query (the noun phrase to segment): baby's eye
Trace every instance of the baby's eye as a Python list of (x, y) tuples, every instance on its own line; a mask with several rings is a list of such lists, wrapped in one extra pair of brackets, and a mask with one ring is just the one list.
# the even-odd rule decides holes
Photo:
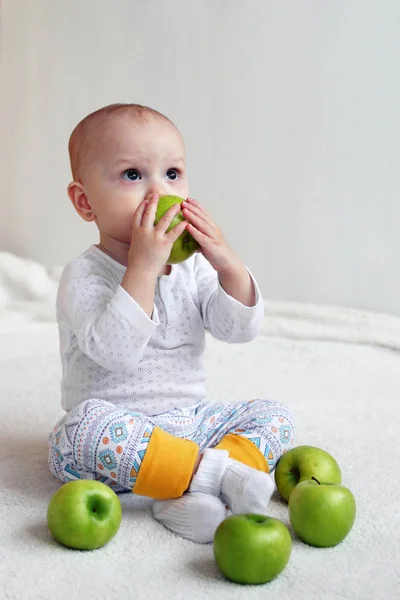
[(135, 169), (128, 169), (122, 173), (122, 179), (126, 181), (137, 181), (141, 179), (139, 172)]
[(179, 175), (179, 173), (177, 169), (169, 169), (166, 174), (169, 179), (174, 180), (178, 179)]

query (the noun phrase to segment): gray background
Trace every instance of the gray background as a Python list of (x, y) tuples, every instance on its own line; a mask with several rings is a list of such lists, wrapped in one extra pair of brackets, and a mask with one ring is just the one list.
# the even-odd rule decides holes
[(346, 305), (400, 314), (399, 245), (400, 206), (399, 199), (400, 3), (395, 0), (313, 0), (272, 2), (267, 0), (146, 0), (34, 0), (3, 0), (1, 7), (1, 35), (0, 248), (47, 264), (63, 264), (97, 240), (97, 228), (80, 220), (65, 195), (70, 178), (66, 143), (73, 127), (84, 115), (106, 104), (116, 102), (139, 102), (156, 108), (174, 120), (186, 139), (192, 196), (206, 205), (230, 243), (257, 277), (265, 297)]

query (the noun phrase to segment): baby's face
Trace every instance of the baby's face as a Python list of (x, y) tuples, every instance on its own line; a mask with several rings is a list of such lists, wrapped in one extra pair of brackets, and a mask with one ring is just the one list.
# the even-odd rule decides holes
[(88, 201), (92, 208), (100, 232), (121, 242), (130, 243), (132, 232), (132, 218), (139, 204), (147, 197), (152, 194), (181, 196), (186, 199), (188, 195), (188, 184), (186, 172), (184, 144), (178, 131), (167, 121), (158, 119), (141, 122), (128, 118), (119, 117), (110, 122), (99, 136), (88, 158), (88, 167), (83, 178), (83, 183)]

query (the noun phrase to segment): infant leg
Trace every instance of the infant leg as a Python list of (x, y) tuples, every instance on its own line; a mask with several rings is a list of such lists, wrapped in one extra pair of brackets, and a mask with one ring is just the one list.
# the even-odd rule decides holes
[(231, 422), (235, 425), (229, 430), (229, 420), (225, 426), (225, 434), (215, 448), (228, 450), (230, 457), (254, 468), (268, 472), (272, 472), (282, 454), (290, 448), (293, 442), (295, 430), (293, 417), (288, 408), (279, 402), (261, 399), (255, 399), (239, 405), (240, 418), (233, 417)]
[(141, 413), (120, 409), (105, 401), (99, 400), (89, 400), (81, 403), (61, 419), (54, 428), (49, 438), (49, 464), (51, 472), (63, 482), (79, 479), (93, 479), (102, 481), (117, 491), (131, 490), (136, 494), (160, 499), (179, 498), (189, 486), (200, 447), (195, 442), (176, 437), (156, 426), (152, 419)]

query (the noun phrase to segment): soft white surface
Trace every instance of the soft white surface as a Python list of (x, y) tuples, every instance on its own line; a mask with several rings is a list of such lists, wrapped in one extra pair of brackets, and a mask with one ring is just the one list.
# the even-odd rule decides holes
[[(0, 597), (9, 600), (47, 600), (128, 598), (139, 599), (190, 598), (194, 600), (210, 597), (221, 599), (247, 598), (292, 599), (372, 600), (397, 597), (399, 588), (400, 522), (398, 506), (400, 441), (399, 432), (400, 353), (400, 319), (330, 307), (268, 302), (264, 334), (250, 344), (229, 346), (208, 338), (207, 361), (210, 396), (219, 401), (259, 397), (275, 398), (289, 404), (297, 420), (297, 444), (313, 444), (332, 452), (342, 468), (343, 482), (351, 488), (357, 500), (358, 514), (353, 531), (342, 544), (332, 549), (316, 549), (305, 545), (294, 538), (292, 556), (286, 569), (276, 580), (263, 587), (243, 587), (227, 582), (219, 573), (214, 562), (211, 546), (198, 546), (175, 536), (151, 518), (148, 499), (139, 500), (126, 493), (121, 498), (125, 517), (117, 536), (101, 550), (85, 553), (64, 549), (51, 539), (46, 526), (46, 509), (51, 496), (60, 485), (47, 470), (47, 434), (61, 414), (59, 385), (60, 371), (57, 330), (50, 311), (51, 290), (40, 299), (4, 302), (0, 308), (0, 359), (1, 491)], [(269, 512), (289, 525), (287, 508), (275, 494)]]

